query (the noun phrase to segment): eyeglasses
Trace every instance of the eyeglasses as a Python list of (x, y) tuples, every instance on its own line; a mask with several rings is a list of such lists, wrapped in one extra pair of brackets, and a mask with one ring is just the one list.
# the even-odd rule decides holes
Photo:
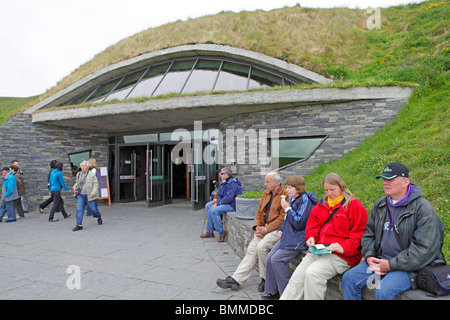
[(222, 175), (226, 173), (220, 172), (219, 171), (219, 175)]

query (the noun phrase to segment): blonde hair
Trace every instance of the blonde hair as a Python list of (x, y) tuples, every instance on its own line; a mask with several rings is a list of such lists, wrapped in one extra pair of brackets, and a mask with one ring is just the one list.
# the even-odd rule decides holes
[[(325, 176), (325, 177), (322, 184), (327, 183), (336, 186), (340, 187), (342, 194), (343, 195), (345, 200), (344, 207), (348, 208), (347, 207), (350, 203), (354, 196), (353, 195), (342, 179), (338, 174), (334, 173), (330, 173)], [(329, 197), (325, 196), (324, 200), (327, 201)]]
[(96, 160), (95, 158), (90, 158), (88, 162), (89, 167), (92, 168), (97, 167)]

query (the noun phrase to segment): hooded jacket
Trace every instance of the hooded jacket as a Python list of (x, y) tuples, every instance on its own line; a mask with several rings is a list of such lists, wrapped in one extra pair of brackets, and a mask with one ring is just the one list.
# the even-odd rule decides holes
[[(422, 197), (423, 193), (418, 185), (411, 183), (412, 187), (412, 191), (408, 198), (401, 205), (402, 208), (393, 209), (402, 211), (398, 218), (397, 227), (400, 243), (399, 242), (400, 251), (394, 256), (388, 259), (391, 270), (399, 270), (407, 272), (413, 289), (417, 289), (416, 280), (418, 270), (437, 259), (445, 260), (444, 256), (441, 251), (444, 240), (444, 227), (436, 212), (429, 202)], [(365, 232), (361, 240), (362, 252), (365, 259), (371, 256), (378, 257), (383, 255), (382, 241), (387, 215), (387, 205), (389, 200), (388, 196), (383, 196), (376, 201), (374, 206), (371, 210)]]
[(50, 188), (49, 187), (50, 192), (53, 191), (61, 191), (62, 186), (63, 187), (68, 191), (70, 191), (70, 190), (67, 186), (63, 178), (63, 175), (61, 171), (55, 168), (55, 170), (53, 170), (50, 176), (50, 180), (49, 184)]
[[(342, 246), (344, 253), (332, 252), (347, 262), (352, 267), (356, 266), (360, 261), (362, 257), (360, 249), (360, 244), (361, 238), (364, 233), (366, 224), (368, 217), (367, 211), (358, 199), (354, 197), (346, 208), (342, 203), (336, 205), (332, 211), (327, 202), (321, 199), (311, 212), (306, 227), (306, 239), (313, 237), (316, 244), (329, 244), (337, 242)], [(338, 209), (326, 225), (325, 223), (331, 212), (336, 209)]]
[(5, 178), (2, 190), (2, 195), (1, 200), (6, 202), (11, 201), (18, 199), (17, 181), (16, 180), (15, 176), (10, 172), (5, 176)]
[(219, 200), (217, 201), (217, 205), (229, 204), (235, 211), (236, 209), (236, 202), (235, 198), (239, 195), (242, 194), (241, 183), (239, 179), (232, 177), (234, 176), (229, 176), (226, 180), (221, 186), (219, 192)]
[(286, 212), (284, 224), (278, 230), (283, 232), (280, 241), (280, 249), (289, 250), (295, 250), (300, 251), (309, 249), (305, 241), (305, 231), (307, 222), (311, 211), (318, 202), (317, 194), (307, 191), (297, 197), (293, 201), (290, 197), (289, 201), (291, 208)]

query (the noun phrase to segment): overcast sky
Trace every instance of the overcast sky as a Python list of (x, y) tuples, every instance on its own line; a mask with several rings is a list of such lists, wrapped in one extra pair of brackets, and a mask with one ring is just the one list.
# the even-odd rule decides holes
[(74, 1), (60, 0), (0, 0), (0, 97), (25, 97), (42, 94), (78, 67), (91, 59), (98, 53), (121, 40), (146, 29), (179, 20), (184, 20), (226, 11), (239, 12), (243, 10), (253, 11), (258, 9), (269, 10), (286, 6), (293, 6), (299, 3), (304, 7), (335, 7), (340, 6), (364, 9), (368, 7), (383, 7), (422, 1), (416, 0), (340, 0), (228, 0), (224, 1), (198, 0), (185, 1), (175, 0), (79, 0)]

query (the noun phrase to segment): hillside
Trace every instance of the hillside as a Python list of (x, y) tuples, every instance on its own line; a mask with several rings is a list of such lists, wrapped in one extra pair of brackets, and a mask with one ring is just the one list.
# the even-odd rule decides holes
[(329, 9), (311, 9), (298, 6), (273, 10), (235, 13), (227, 12), (186, 21), (179, 21), (144, 31), (121, 41), (95, 56), (92, 60), (80, 67), (39, 98), (41, 100), (94, 71), (116, 62), (158, 49), (189, 43), (210, 43), (225, 44), (259, 52), (285, 60), (334, 79), (335, 85), (344, 87), (406, 83), (417, 84), (412, 99), (403, 108), (397, 119), (342, 159), (323, 165), (306, 177), (307, 188), (323, 196), (321, 182), (325, 174), (332, 171), (339, 173), (368, 210), (383, 192), (381, 182), (374, 178), (388, 162), (395, 161), (403, 162), (410, 168), (412, 180), (421, 186), (426, 198), (432, 203), (446, 227), (446, 237), (444, 248), (445, 256), (450, 262), (450, 206), (448, 201), (450, 176), (449, 167), (450, 157), (449, 120), (449, 79), (450, 55), (448, 30), (450, 17), (448, 0), (441, 0), (381, 9), (381, 29), (367, 29), (366, 22), (369, 17), (365, 10), (341, 8)]
[(13, 116), (27, 109), (27, 106), (31, 103), (35, 102), (38, 97), (37, 96), (33, 97), (24, 98), (8, 97), (0, 97), (0, 125), (7, 121)]

